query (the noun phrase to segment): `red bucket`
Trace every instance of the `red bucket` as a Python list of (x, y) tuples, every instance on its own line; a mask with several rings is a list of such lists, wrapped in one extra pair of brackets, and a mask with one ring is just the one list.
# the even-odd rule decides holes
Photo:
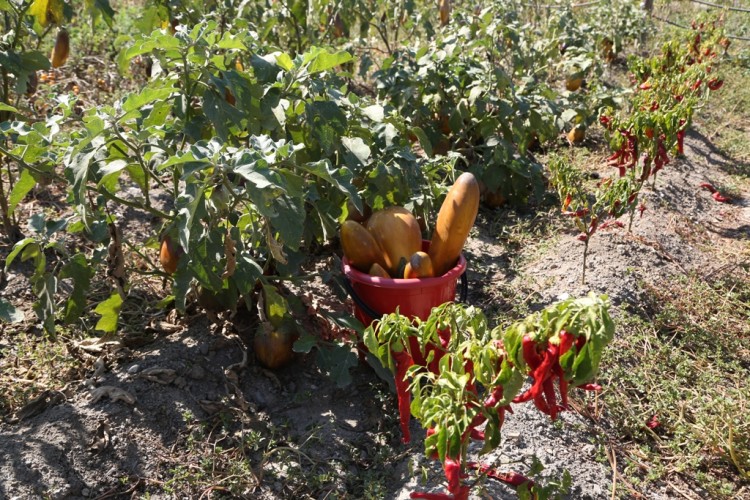
[[(398, 308), (400, 314), (409, 317), (427, 318), (434, 307), (455, 300), (457, 280), (462, 279), (462, 300), (465, 301), (466, 281), (464, 273), (467, 265), (464, 255), (460, 255), (457, 265), (440, 277), (412, 279), (389, 279), (372, 276), (352, 268), (345, 257), (342, 262), (350, 294), (354, 300), (354, 311), (356, 318), (366, 326), (385, 314), (394, 312)], [(396, 389), (402, 393), (398, 403), (404, 442), (409, 442), (409, 401), (408, 384), (396, 382)], [(427, 356), (421, 353), (417, 339), (410, 338), (412, 360), (415, 364), (425, 366)], [(440, 332), (441, 343), (450, 336), (450, 331)], [(427, 252), (431, 243), (427, 240), (422, 241), (422, 250)], [(438, 349), (432, 363), (437, 364), (441, 355)], [(360, 345), (360, 356), (364, 355), (364, 345)]]
[[(455, 299), (456, 285), (458, 280), (464, 272), (467, 264), (464, 256), (460, 255), (457, 265), (440, 277), (409, 279), (391, 279), (376, 277), (359, 271), (350, 266), (345, 256), (342, 261), (344, 273), (349, 281), (355, 296), (354, 312), (357, 319), (367, 326), (375, 319), (380, 319), (380, 315), (393, 312), (398, 308), (401, 315), (426, 319), (429, 315), (432, 308)], [(359, 301), (378, 316), (373, 318), (356, 303)], [(422, 241), (422, 250), (428, 252), (430, 242), (427, 240)]]

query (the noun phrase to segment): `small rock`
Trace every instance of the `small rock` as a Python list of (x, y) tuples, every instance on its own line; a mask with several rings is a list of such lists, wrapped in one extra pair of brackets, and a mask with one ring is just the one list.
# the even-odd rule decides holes
[(91, 492), (89, 488), (83, 488), (81, 491), (81, 495), (84, 497), (89, 497)]
[(204, 356), (208, 354), (209, 352), (209, 347), (207, 343), (202, 343), (199, 347), (198, 349), (200, 354)]
[(187, 381), (182, 377), (177, 377), (173, 382), (175, 386), (181, 389), (182, 389), (187, 386)]
[(128, 374), (133, 375), (140, 371), (140, 366), (137, 364), (135, 364), (128, 368), (127, 372)]

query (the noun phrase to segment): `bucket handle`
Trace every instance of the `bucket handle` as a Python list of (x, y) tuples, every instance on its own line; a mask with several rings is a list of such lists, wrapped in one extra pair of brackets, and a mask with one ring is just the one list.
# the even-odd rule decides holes
[[(344, 276), (343, 284), (348, 293), (359, 308), (361, 310), (368, 316), (373, 319), (382, 317), (383, 315), (375, 311), (357, 294), (348, 278)], [(465, 270), (460, 276), (460, 281), (461, 283), (459, 295), (459, 302), (466, 303), (468, 294), (468, 279)]]

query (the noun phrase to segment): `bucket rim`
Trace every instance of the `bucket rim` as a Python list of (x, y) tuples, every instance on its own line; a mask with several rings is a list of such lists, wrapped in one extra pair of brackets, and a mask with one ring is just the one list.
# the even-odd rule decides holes
[(367, 285), (384, 287), (396, 289), (410, 289), (434, 286), (447, 282), (456, 281), (466, 269), (467, 262), (462, 252), (458, 260), (457, 264), (443, 275), (435, 277), (421, 278), (385, 278), (373, 276), (358, 270), (349, 265), (348, 260), (345, 256), (342, 259), (342, 266), (345, 275), (353, 281)]

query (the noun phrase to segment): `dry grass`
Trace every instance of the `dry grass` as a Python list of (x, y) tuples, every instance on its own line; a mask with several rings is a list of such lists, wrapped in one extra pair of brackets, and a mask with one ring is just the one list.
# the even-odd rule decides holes
[(623, 318), (619, 337), (607, 352), (603, 377), (606, 415), (611, 424), (611, 432), (618, 441), (624, 475), (634, 488), (645, 493), (656, 486), (665, 484), (677, 491), (696, 491), (687, 497), (740, 498), (747, 493), (750, 482), (750, 421), (747, 417), (750, 403), (750, 273), (739, 266), (710, 281), (695, 274), (663, 283), (642, 285), (648, 298), (643, 310)]

